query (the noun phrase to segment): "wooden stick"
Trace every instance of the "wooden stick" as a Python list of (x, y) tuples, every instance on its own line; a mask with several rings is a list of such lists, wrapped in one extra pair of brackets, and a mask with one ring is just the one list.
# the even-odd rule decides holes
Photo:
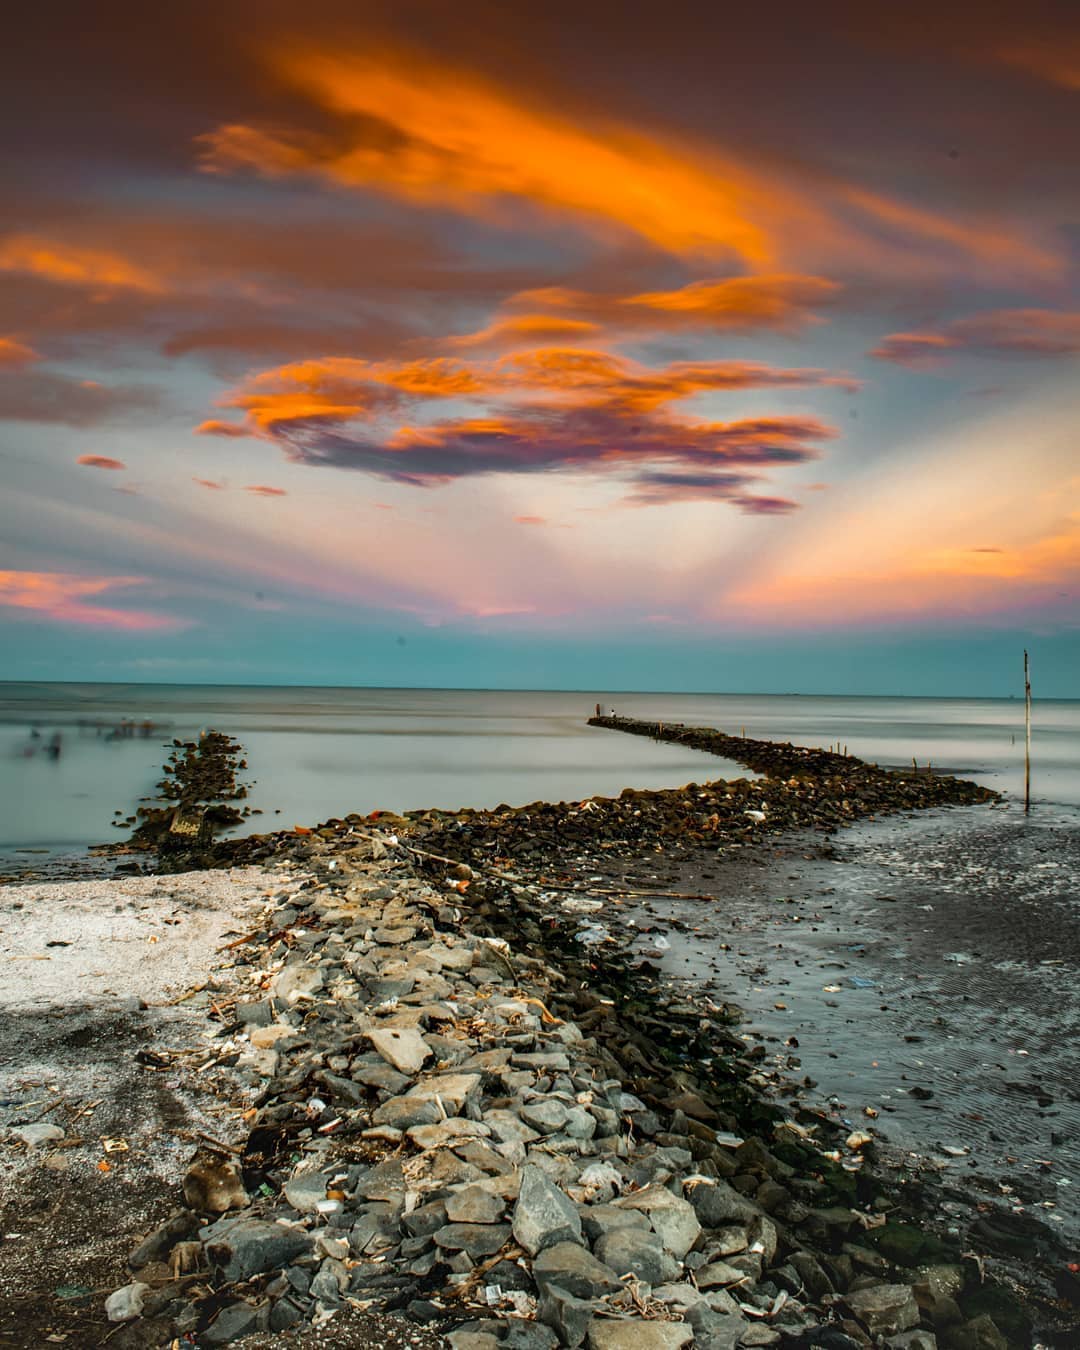
[(1029, 661), (1029, 655), (1025, 648), (1024, 653), (1025, 714), (1025, 815), (1030, 812), (1031, 741), (1031, 691)]

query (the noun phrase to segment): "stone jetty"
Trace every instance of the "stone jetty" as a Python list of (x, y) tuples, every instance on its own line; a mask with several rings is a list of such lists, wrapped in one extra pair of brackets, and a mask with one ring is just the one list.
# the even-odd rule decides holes
[(130, 1253), (131, 1279), (105, 1301), (117, 1345), (214, 1345), (326, 1323), (351, 1307), (393, 1310), (446, 1336), (453, 1350), (531, 1350), (770, 1346), (971, 1350), (1030, 1344), (1023, 1313), (1008, 1294), (984, 1279), (980, 1260), (918, 1226), (904, 1182), (873, 1175), (874, 1131), (839, 1132), (809, 1113), (763, 1103), (755, 1056), (716, 1006), (659, 1000), (647, 974), (588, 950), (563, 900), (493, 859), (478, 867), (432, 851), (433, 828), (386, 815), (327, 823), (273, 844), (277, 865), (291, 866), (298, 880), (271, 903), (259, 928), (231, 945), (235, 965), (214, 999), (215, 1043), (202, 1074), (233, 1111), (234, 1130), (200, 1150), (183, 1181), (183, 1204)]

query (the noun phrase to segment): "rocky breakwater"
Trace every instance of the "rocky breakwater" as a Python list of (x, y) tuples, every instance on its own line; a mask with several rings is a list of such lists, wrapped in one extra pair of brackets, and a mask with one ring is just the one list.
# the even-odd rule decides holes
[[(474, 876), (467, 864), (443, 865), (425, 879), (403, 839), (341, 824), (294, 843), (292, 855), (308, 884), (281, 897), (260, 931), (237, 943), (234, 993), (217, 1001), (219, 1046), (210, 1070), (235, 1106), (239, 1143), (218, 1142), (195, 1159), (184, 1182), (185, 1204), (131, 1253), (133, 1279), (105, 1302), (119, 1333), (113, 1345), (222, 1344), (244, 1335), (324, 1322), (349, 1306), (393, 1308), (446, 1334), (454, 1350), (553, 1350), (557, 1345), (666, 1350), (697, 1342), (711, 1350), (776, 1345), (933, 1350), (938, 1332), (954, 1350), (1015, 1344), (973, 1300), (977, 1268), (911, 1229), (902, 1263), (877, 1240), (896, 1201), (879, 1185), (862, 1189), (814, 1127), (766, 1110), (757, 1133), (734, 1134), (738, 1121), (688, 1067), (654, 1071), (662, 1052), (641, 1034), (641, 1016), (624, 1025), (594, 963), (595, 988), (573, 965), (551, 966), (540, 948), (471, 898)], [(696, 1045), (729, 1051), (726, 1075), (751, 1074), (722, 1019), (693, 1006), (666, 1017), (692, 1026)], [(842, 1145), (851, 1158), (871, 1142), (862, 1134)]]
[[(997, 800), (999, 794), (969, 781), (934, 772), (930, 765), (909, 770), (885, 769), (842, 752), (730, 735), (716, 729), (617, 717), (593, 717), (587, 724), (674, 743), (731, 760), (764, 776), (775, 787), (806, 790), (812, 784), (831, 801), (831, 815), (836, 824), (870, 814), (951, 805), (964, 805)], [(830, 813), (828, 801), (817, 803), (820, 818), (827, 819)], [(780, 804), (786, 794), (782, 790), (777, 795)]]

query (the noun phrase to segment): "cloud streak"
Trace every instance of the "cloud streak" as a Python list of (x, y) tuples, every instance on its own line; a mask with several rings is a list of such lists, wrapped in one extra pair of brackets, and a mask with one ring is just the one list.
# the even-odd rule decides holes
[(187, 625), (175, 617), (143, 610), (111, 608), (94, 603), (98, 596), (146, 584), (146, 578), (135, 576), (82, 576), (61, 572), (0, 570), (0, 607), (23, 612), (31, 617), (56, 623), (131, 632), (176, 630)]
[(1053, 357), (1080, 354), (1080, 313), (1037, 308), (998, 309), (954, 321), (937, 330), (892, 334), (884, 338), (869, 354), (877, 359), (918, 369), (938, 366), (954, 354), (965, 351), (978, 354)]

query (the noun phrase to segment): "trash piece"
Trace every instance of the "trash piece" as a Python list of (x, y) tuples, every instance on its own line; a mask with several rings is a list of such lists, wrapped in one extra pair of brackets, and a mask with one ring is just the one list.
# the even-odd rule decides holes
[(851, 987), (858, 989), (863, 989), (875, 987), (876, 982), (861, 976), (848, 976), (848, 982)]
[(111, 1153), (124, 1152), (129, 1151), (129, 1145), (127, 1141), (121, 1138), (103, 1138), (102, 1143), (105, 1153)]
[(853, 1131), (847, 1138), (845, 1142), (848, 1148), (855, 1152), (859, 1151), (868, 1145), (873, 1142), (873, 1136), (865, 1131)]
[(840, 992), (842, 988), (840, 985), (832, 984), (823, 987), (823, 992), (833, 993)]

